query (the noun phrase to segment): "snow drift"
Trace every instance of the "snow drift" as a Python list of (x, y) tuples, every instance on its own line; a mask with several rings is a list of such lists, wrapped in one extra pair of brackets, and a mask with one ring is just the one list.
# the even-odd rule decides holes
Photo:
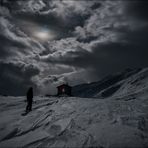
[[(53, 148), (62, 147), (60, 148), (69, 147), (87, 147), (110, 148), (118, 147), (119, 148), (144, 148), (148, 147), (148, 97), (148, 69), (127, 71), (107, 78), (101, 81), (87, 85), (80, 85), (75, 87), (75, 94), (82, 97), (62, 97), (58, 98), (54, 97), (47, 98), (47, 97), (34, 97), (33, 111), (26, 116), (21, 116), (21, 114), (25, 108), (25, 97), (0, 97), (0, 147), (48, 147)], [(81, 91), (77, 91), (79, 87)], [(88, 98), (81, 98), (86, 96)]]

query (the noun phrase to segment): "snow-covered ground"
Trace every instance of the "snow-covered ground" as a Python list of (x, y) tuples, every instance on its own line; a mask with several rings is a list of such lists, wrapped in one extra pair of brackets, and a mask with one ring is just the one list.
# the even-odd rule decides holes
[(62, 97), (58, 98), (54, 97), (49, 98), (43, 97), (34, 97), (33, 110), (32, 112), (25, 116), (21, 116), (21, 113), (25, 110), (26, 102), (24, 103), (25, 97), (0, 97), (0, 147), (44, 147), (55, 148), (59, 147), (63, 148), (78, 147), (113, 148), (144, 148), (148, 147), (148, 79), (147, 70), (144, 70), (128, 78), (122, 82), (118, 83), (123, 85), (111, 96), (103, 99), (99, 97), (99, 92), (97, 98)]
[(117, 98), (107, 99), (100, 99), (73, 98), (75, 97), (67, 98), (36, 98), (35, 97), (36, 101), (33, 105), (33, 111), (26, 116), (21, 116), (21, 114), (24, 110), (25, 106), (24, 98), (13, 98), (5, 97), (1, 98), (0, 109), (0, 147), (66, 147), (92, 147), (90, 146), (99, 147), (131, 147), (135, 148), (146, 147), (148, 146), (148, 124), (148, 99), (141, 94), (138, 98), (129, 100), (127, 99), (122, 100)]

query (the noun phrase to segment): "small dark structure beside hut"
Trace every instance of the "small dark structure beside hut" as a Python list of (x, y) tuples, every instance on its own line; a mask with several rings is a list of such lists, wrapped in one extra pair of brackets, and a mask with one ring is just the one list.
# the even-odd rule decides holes
[(63, 84), (57, 87), (58, 91), (57, 95), (59, 96), (68, 95), (66, 96), (71, 96), (71, 93), (72, 87), (67, 84)]

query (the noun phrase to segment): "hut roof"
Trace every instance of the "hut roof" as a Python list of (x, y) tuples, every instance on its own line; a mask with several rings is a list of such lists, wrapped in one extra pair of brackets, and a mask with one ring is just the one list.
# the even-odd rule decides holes
[(67, 84), (63, 84), (58, 86), (57, 87), (57, 88), (62, 87), (66, 87), (64, 86), (68, 87), (72, 87)]

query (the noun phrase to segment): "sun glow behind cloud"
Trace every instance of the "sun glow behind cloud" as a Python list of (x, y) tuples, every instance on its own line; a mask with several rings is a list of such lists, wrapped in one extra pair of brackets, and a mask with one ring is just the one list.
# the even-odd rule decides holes
[(49, 28), (49, 26), (46, 26), (32, 22), (28, 21), (22, 21), (18, 23), (21, 24), (21, 28), (28, 36), (37, 40), (41, 42), (44, 42), (55, 39), (56, 35), (54, 31)]
[(48, 29), (40, 28), (42, 29), (34, 29), (32, 33), (32, 36), (41, 41), (45, 41), (52, 40), (54, 38), (54, 34)]

